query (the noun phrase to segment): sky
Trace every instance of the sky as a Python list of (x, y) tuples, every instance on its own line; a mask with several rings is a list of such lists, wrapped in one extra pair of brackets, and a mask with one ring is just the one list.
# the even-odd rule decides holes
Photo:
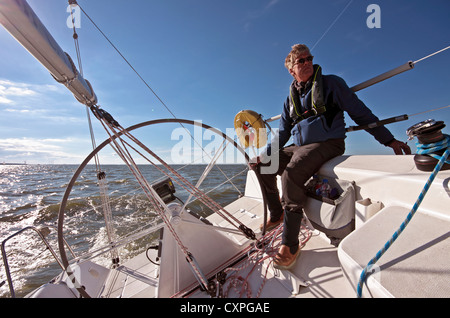
[[(236, 114), (243, 109), (250, 109), (262, 114), (265, 119), (280, 114), (292, 77), (284, 67), (284, 60), (293, 44), (302, 43), (310, 47), (316, 63), (322, 65), (323, 73), (341, 76), (350, 87), (410, 61), (415, 61), (450, 45), (450, 0), (317, 0), (313, 1), (293, 0), (165, 0), (97, 1), (78, 0), (79, 4), (128, 60), (165, 104), (168, 110), (143, 83), (96, 29), (82, 12), (77, 26), (84, 77), (91, 82), (101, 107), (109, 112), (124, 127), (150, 120), (174, 117), (201, 121), (233, 137), (233, 122)], [(21, 162), (47, 164), (79, 164), (92, 150), (85, 106), (77, 102), (66, 88), (55, 81), (44, 67), (10, 36), (4, 28), (0, 27), (0, 162)], [(359, 92), (357, 96), (381, 119), (406, 114), (411, 115), (450, 105), (450, 49), (416, 64), (414, 69)], [(76, 61), (73, 30), (66, 25), (69, 14), (67, 0), (28, 0), (30, 5), (62, 48)], [(179, 126), (153, 126), (139, 135), (159, 155), (170, 161), (185, 141)], [(347, 133), (346, 154), (392, 154), (391, 149), (377, 143), (373, 137), (364, 131)], [(407, 141), (406, 128), (430, 118), (450, 123), (450, 107), (434, 112), (412, 116), (409, 120), (387, 126), (398, 140)], [(108, 137), (98, 122), (91, 115), (97, 145)], [(104, 150), (104, 163), (116, 163), (118, 159), (110, 148)], [(202, 142), (207, 146), (213, 139), (205, 135)], [(376, 4), (379, 10), (371, 10), (370, 4)], [(275, 129), (278, 125), (276, 121), (269, 124)], [(347, 125), (355, 125), (347, 116)], [(413, 150), (415, 141), (408, 141)]]

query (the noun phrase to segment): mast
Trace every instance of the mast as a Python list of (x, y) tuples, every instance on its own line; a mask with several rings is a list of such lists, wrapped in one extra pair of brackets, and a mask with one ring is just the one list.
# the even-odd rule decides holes
[(89, 82), (80, 74), (69, 55), (64, 52), (25, 0), (0, 0), (0, 22), (10, 34), (32, 54), (50, 73), (56, 81), (65, 85), (73, 94), (79, 102), (89, 107), (97, 104), (97, 98)]

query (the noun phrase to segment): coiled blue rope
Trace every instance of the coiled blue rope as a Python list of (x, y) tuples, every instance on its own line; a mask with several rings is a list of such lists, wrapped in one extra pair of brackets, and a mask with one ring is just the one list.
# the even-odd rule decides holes
[[(434, 153), (436, 152), (450, 147), (450, 135), (443, 135), (444, 139), (440, 141), (435, 143), (425, 144), (416, 143), (417, 150), (416, 153), (422, 155), (422, 154), (426, 154), (438, 160), (440, 159), (440, 156)], [(445, 163), (450, 164), (450, 160), (446, 159)]]
[[(437, 174), (445, 163), (450, 163), (447, 159), (450, 154), (450, 135), (444, 135), (444, 140), (440, 142), (423, 145), (417, 145), (417, 154), (428, 154), (439, 160), (432, 173), (428, 179), (413, 207), (402, 224), (401, 224), (399, 228), (393, 235), (369, 262), (363, 270), (360, 276), (357, 288), (357, 297), (361, 299), (363, 285), (366, 279), (367, 273), (372, 267), (390, 247), (403, 231), (406, 227), (416, 212), (435, 178)], [(430, 153), (434, 152), (445, 149), (447, 149), (441, 157)]]

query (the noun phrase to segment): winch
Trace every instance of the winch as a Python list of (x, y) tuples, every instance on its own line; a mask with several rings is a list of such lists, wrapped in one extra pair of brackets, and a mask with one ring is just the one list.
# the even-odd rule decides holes
[[(417, 154), (413, 157), (417, 168), (422, 171), (433, 171), (439, 159), (450, 145), (450, 136), (443, 134), (441, 130), (446, 126), (443, 121), (436, 121), (433, 119), (428, 119), (412, 126), (406, 130), (406, 134), (408, 135), (408, 139), (411, 140), (416, 136), (418, 140), (417, 147)], [(447, 161), (442, 167), (441, 170), (446, 170), (450, 169), (450, 165)]]

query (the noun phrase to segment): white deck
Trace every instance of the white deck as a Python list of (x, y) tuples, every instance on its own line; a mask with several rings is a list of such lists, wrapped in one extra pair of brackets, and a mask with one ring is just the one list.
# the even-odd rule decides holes
[[(268, 274), (260, 295), (261, 298), (312, 297), (354, 297), (354, 293), (346, 286), (337, 255), (337, 248), (329, 244), (329, 240), (316, 233), (309, 241), (302, 251), (296, 264), (290, 271), (284, 271), (274, 270), (268, 259), (254, 271), (248, 279), (252, 292), (252, 296), (256, 295), (263, 282), (262, 276), (269, 270)], [(150, 263), (144, 254), (142, 254), (121, 266), (110, 275), (108, 286), (100, 297), (156, 297), (157, 274), (156, 266)], [(259, 232), (259, 227), (263, 218), (263, 210), (260, 200), (243, 197), (225, 208), (229, 212), (234, 211), (234, 215), (247, 224), (251, 225), (255, 232)], [(189, 297), (209, 297), (208, 295), (197, 290)], [(244, 247), (248, 240), (239, 236), (234, 236)], [(247, 277), (250, 267), (238, 273), (243, 277)], [(237, 297), (237, 293), (231, 289), (229, 296)], [(245, 212), (241, 210), (242, 205), (246, 207)], [(307, 287), (300, 285), (309, 285)]]

